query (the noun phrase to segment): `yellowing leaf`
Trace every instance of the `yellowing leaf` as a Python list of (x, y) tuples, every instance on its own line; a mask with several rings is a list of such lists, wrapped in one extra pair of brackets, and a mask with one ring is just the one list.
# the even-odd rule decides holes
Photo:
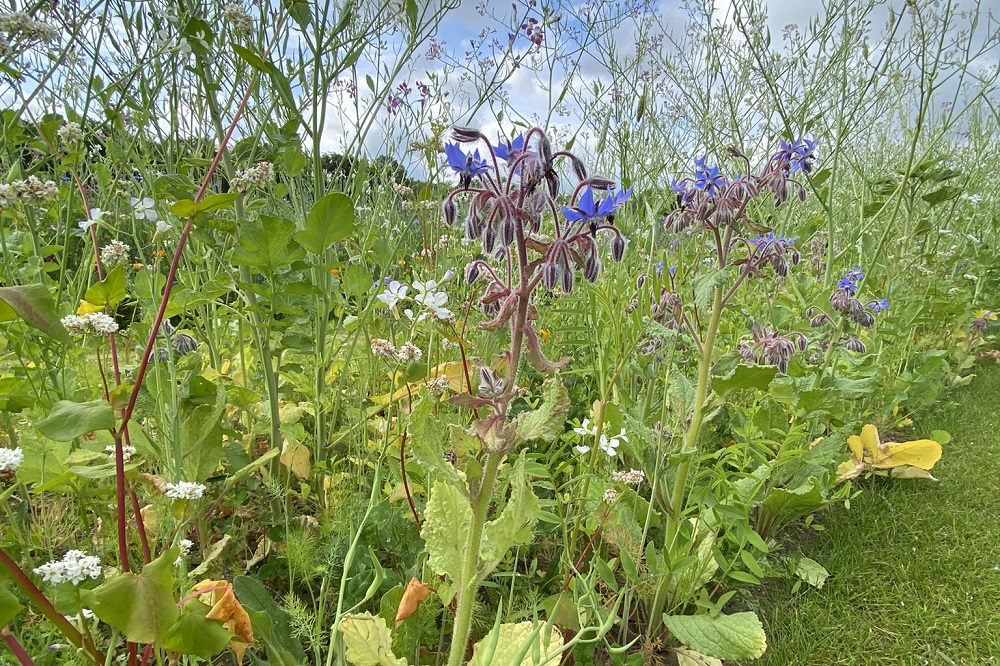
[(338, 629), (343, 636), (347, 648), (346, 657), (355, 666), (407, 666), (406, 660), (394, 656), (391, 647), (391, 633), (384, 618), (366, 613), (358, 615), (345, 615), (338, 624)]
[(294, 474), (301, 479), (308, 479), (311, 470), (310, 453), (309, 448), (293, 439), (286, 439), (283, 444), (282, 451), (279, 461), (285, 466)]
[(399, 605), (395, 619), (395, 626), (398, 628), (403, 621), (414, 614), (422, 602), (427, 598), (430, 589), (428, 584), (421, 582), (418, 578), (412, 577), (408, 584)]
[(899, 443), (890, 442), (882, 444), (875, 425), (868, 424), (863, 427), (861, 435), (849, 437), (847, 442), (853, 456), (838, 468), (838, 483), (855, 478), (868, 471), (875, 470), (893, 470), (891, 477), (896, 478), (933, 478), (928, 472), (942, 456), (941, 444), (935, 440), (925, 439)]
[(230, 644), (237, 658), (237, 663), (241, 663), (246, 649), (254, 641), (254, 637), (250, 619), (246, 611), (236, 598), (232, 585), (226, 581), (203, 580), (195, 585), (191, 590), (191, 594), (210, 593), (212, 600), (212, 608), (205, 616), (205, 619), (218, 621), (235, 636)]

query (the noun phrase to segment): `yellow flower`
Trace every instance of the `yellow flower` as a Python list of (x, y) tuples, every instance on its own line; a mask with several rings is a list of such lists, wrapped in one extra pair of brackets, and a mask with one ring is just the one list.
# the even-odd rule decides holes
[(538, 333), (543, 343), (549, 339), (550, 335), (550, 331), (546, 329), (539, 329)]

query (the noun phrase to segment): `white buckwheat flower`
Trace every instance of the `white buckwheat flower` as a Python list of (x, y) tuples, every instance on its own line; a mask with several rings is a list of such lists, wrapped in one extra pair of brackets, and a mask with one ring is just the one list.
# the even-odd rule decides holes
[(606, 503), (611, 504), (615, 503), (617, 501), (618, 495), (617, 491), (613, 488), (609, 488), (604, 491), (603, 498)]
[(101, 312), (85, 314), (84, 318), (91, 329), (96, 333), (104, 335), (112, 334), (118, 331), (119, 326), (110, 315)]
[(75, 122), (67, 122), (57, 130), (57, 135), (61, 142), (65, 144), (74, 144), (83, 140), (83, 132), (81, 126)]
[(181, 481), (175, 484), (173, 483), (166, 483), (166, 497), (173, 499), (177, 499), (192, 500), (199, 499), (203, 496), (206, 489), (205, 485), (194, 482)]
[(47, 563), (33, 570), (35, 574), (41, 576), (44, 582), (56, 585), (68, 581), (76, 585), (86, 579), (96, 579), (102, 575), (99, 557), (87, 555), (82, 551), (76, 550), (70, 550), (64, 555), (62, 560)]
[[(129, 462), (135, 456), (137, 452), (135, 447), (131, 445), (123, 445), (123, 462)], [(107, 445), (104, 450), (108, 453), (110, 458), (113, 460), (115, 459), (116, 449), (114, 445)]]
[(422, 352), (419, 347), (408, 341), (397, 350), (397, 360), (403, 363), (418, 362), (422, 357)]
[(117, 240), (113, 240), (101, 249), (101, 261), (109, 270), (128, 262), (128, 255), (130, 250), (130, 246)]
[(621, 471), (615, 472), (612, 476), (613, 480), (628, 485), (640, 485), (645, 479), (645, 473), (640, 470), (631, 469), (628, 471)]
[(394, 360), (397, 356), (397, 350), (393, 344), (388, 340), (384, 339), (373, 339), (371, 343), (371, 350), (374, 355), (385, 359)]
[(75, 336), (81, 335), (89, 331), (89, 326), (87, 321), (83, 318), (73, 314), (63, 317), (60, 321), (69, 334)]
[(0, 448), (0, 472), (15, 472), (23, 461), (23, 451), (20, 447), (12, 449), (6, 448)]

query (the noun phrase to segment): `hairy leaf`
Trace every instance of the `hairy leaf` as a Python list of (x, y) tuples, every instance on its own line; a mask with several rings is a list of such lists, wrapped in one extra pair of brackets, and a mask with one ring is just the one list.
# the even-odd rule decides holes
[(437, 479), (433, 485), (425, 511), (425, 519), (421, 531), (429, 556), (428, 564), (437, 574), (447, 574), (454, 581), (460, 585), (464, 582), (461, 578), (467, 538), (472, 525), (473, 515), (470, 503), (457, 487)]
[(520, 414), (515, 418), (514, 423), (517, 441), (522, 443), (537, 439), (550, 443), (562, 433), (570, 403), (568, 394), (559, 376), (553, 376), (545, 380), (542, 390), (543, 403), (538, 409)]
[(504, 556), (508, 549), (515, 544), (522, 545), (532, 541), (532, 531), (540, 511), (539, 500), (534, 494), (525, 474), (525, 458), (522, 454), (515, 465), (511, 483), (511, 493), (508, 502), (498, 517), (485, 525), (481, 552), (486, 568), (485, 574), (494, 568)]
[(755, 659), (761, 657), (766, 649), (766, 638), (763, 627), (754, 612), (742, 612), (728, 615), (722, 614), (713, 617), (707, 614), (689, 615), (664, 615), (664, 623), (675, 637), (696, 651), (718, 659), (732, 660)]
[(384, 618), (367, 613), (361, 614), (344, 615), (337, 627), (344, 638), (347, 648), (346, 657), (355, 666), (407, 666), (407, 660), (393, 656), (391, 645), (391, 633)]
[[(546, 661), (547, 658), (557, 654), (563, 648), (563, 639), (561, 633), (554, 626), (545, 636), (547, 627), (540, 625), (536, 626), (531, 620), (514, 624), (502, 624), (494, 629), (499, 636), (488, 635), (474, 645), (473, 657), (468, 666), (486, 666), (491, 665), (516, 666), (529, 666), (544, 662), (551, 664), (559, 663), (556, 658)], [(488, 654), (490, 646), (495, 646), (492, 655)]]

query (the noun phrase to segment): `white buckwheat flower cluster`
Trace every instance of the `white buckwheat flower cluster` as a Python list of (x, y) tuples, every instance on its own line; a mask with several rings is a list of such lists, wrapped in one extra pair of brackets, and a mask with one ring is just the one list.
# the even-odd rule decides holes
[(118, 266), (128, 263), (128, 255), (130, 251), (130, 246), (117, 240), (113, 240), (101, 249), (101, 261), (108, 271)]
[(177, 499), (192, 500), (199, 499), (203, 496), (206, 489), (205, 485), (194, 482), (181, 481), (175, 484), (171, 483), (166, 483), (166, 497), (173, 499)]
[(241, 192), (245, 192), (253, 186), (264, 186), (274, 181), (275, 177), (273, 165), (269, 162), (262, 161), (255, 166), (237, 172), (233, 179), (231, 184), (232, 190), (236, 190)]
[(59, 193), (58, 185), (53, 181), (42, 181), (34, 176), (30, 176), (26, 179), (13, 181), (9, 183), (0, 183), (0, 210), (12, 207), (18, 204), (22, 204), (30, 206), (41, 206), (49, 204), (57, 198)]
[(631, 469), (628, 471), (621, 471), (615, 472), (612, 476), (613, 480), (628, 485), (640, 485), (645, 479), (645, 473), (640, 470)]
[(60, 141), (64, 144), (74, 144), (82, 141), (84, 136), (83, 131), (79, 123), (70, 121), (62, 125), (57, 131), (57, 135)]
[(70, 335), (77, 336), (88, 333), (94, 333), (104, 335), (113, 334), (119, 330), (119, 326), (110, 315), (102, 312), (90, 313), (82, 316), (74, 315), (67, 315), (61, 319), (61, 323)]
[(62, 560), (50, 562), (33, 569), (35, 574), (41, 576), (43, 581), (55, 585), (68, 581), (76, 585), (88, 578), (93, 579), (100, 577), (102, 572), (99, 557), (87, 555), (82, 551), (76, 550), (70, 550), (64, 556)]
[[(136, 455), (137, 451), (135, 447), (131, 445), (123, 444), (123, 462), (129, 462)], [(115, 458), (116, 449), (114, 445), (107, 445), (104, 450), (113, 461)]]
[(394, 361), (397, 355), (397, 350), (393, 344), (388, 340), (384, 339), (373, 339), (371, 343), (371, 350), (374, 355), (381, 358)]
[(445, 375), (442, 375), (436, 378), (427, 379), (427, 388), (429, 393), (435, 396), (439, 396), (449, 390), (450, 386), (449, 378)]
[(410, 363), (419, 361), (423, 355), (419, 347), (408, 341), (397, 350), (397, 359), (402, 363)]
[(240, 2), (230, 2), (224, 6), (222, 11), (224, 22), (228, 24), (235, 33), (240, 34), (248, 34), (252, 32), (254, 26), (253, 21)]
[(12, 449), (6, 448), (0, 448), (0, 472), (15, 472), (23, 461), (23, 451), (20, 447)]
[(33, 19), (26, 12), (14, 12), (12, 13), (0, 13), (0, 32), (6, 33), (10, 38), (19, 36), (27, 41), (53, 42), (58, 38), (59, 33), (53, 26)]

